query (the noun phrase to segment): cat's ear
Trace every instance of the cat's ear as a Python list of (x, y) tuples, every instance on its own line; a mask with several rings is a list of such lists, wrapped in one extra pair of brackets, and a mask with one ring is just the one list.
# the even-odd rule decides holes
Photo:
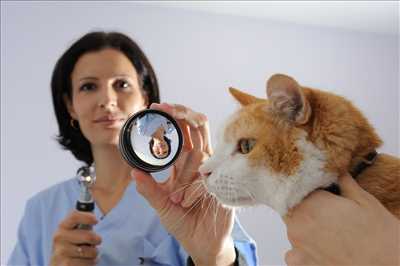
[(299, 125), (307, 123), (310, 117), (311, 113), (311, 109), (310, 105), (305, 96), (302, 90), (300, 85), (292, 78), (288, 76), (281, 74), (275, 74), (268, 80), (267, 85), (267, 94), (268, 98), (272, 104), (273, 110), (280, 114), (284, 116), (289, 120), (294, 122)]
[(232, 96), (243, 106), (245, 106), (254, 103), (265, 101), (265, 99), (261, 99), (251, 95), (243, 92), (239, 90), (232, 87), (230, 87), (229, 90)]

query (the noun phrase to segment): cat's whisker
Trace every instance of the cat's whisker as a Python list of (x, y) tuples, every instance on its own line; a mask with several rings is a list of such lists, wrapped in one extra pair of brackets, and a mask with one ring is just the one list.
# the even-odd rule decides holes
[[(218, 229), (217, 224), (218, 214), (218, 210), (223, 206), (219, 203), (218, 199), (214, 197), (214, 198), (216, 205), (217, 210), (215, 218), (215, 227), (216, 229), (215, 231), (216, 237), (218, 232), (217, 229)], [(222, 209), (219, 213), (219, 214), (223, 213), (223, 211)]]
[(215, 207), (216, 209), (214, 219), (214, 224), (215, 232), (214, 230), (215, 236), (216, 237), (217, 233), (216, 235), (217, 231), (216, 233), (217, 227), (216, 229), (217, 225), (216, 227), (217, 223), (217, 219), (219, 207), (219, 205), (218, 201), (214, 196), (213, 199), (215, 203)]
[(197, 186), (190, 194), (188, 197), (189, 200), (192, 196), (194, 196), (196, 192), (200, 189), (201, 189), (201, 188), (203, 184), (201, 182), (197, 182), (196, 184)]
[(227, 220), (228, 212), (229, 211), (225, 211), (225, 214), (223, 220), (224, 221), (223, 228), (225, 228)]
[(170, 193), (167, 197), (168, 198), (172, 195), (182, 191), (183, 190), (187, 189), (188, 188), (193, 185), (195, 185), (202, 182), (201, 180), (196, 180), (192, 182), (188, 182), (181, 185), (181, 187), (180, 187), (174, 191)]
[[(222, 217), (223, 221), (224, 221), (223, 228), (225, 228), (226, 224), (226, 217), (228, 212), (226, 211), (225, 210), (225, 215), (222, 215), (225, 217)], [(227, 195), (232, 194), (231, 190), (229, 190), (229, 194)]]
[(198, 205), (199, 205), (199, 204), (202, 199), (203, 198), (200, 198), (195, 201), (195, 202), (190, 208), (187, 212), (185, 212), (183, 216), (175, 223), (176, 224), (172, 226), (171, 231), (174, 232), (177, 227), (181, 224), (186, 216)]
[[(201, 203), (202, 207), (203, 205), (206, 200), (210, 195), (207, 193), (205, 192), (201, 194), (199, 198), (195, 200), (195, 201), (188, 211), (181, 217), (173, 227), (173, 231), (174, 230), (182, 223), (184, 219), (193, 209), (197, 208)], [(197, 181), (190, 184), (191, 185), (198, 184), (198, 186), (196, 189), (200, 188), (202, 184), (203, 185), (204, 185), (203, 180), (195, 180)], [(208, 207), (206, 210), (205, 216), (206, 218), (206, 215), (210, 206), (209, 204)], [(199, 211), (200, 211), (200, 209), (196, 209)]]
[[(201, 224), (203, 224), (207, 217), (207, 214), (211, 204), (209, 203), (205, 211)], [(209, 196), (208, 198), (207, 196), (205, 200), (209, 198)]]
[(186, 184), (188, 185), (184, 185), (180, 187), (174, 191), (169, 194), (168, 196), (170, 196), (179, 192), (191, 186), (191, 184)]
[(231, 187), (232, 194), (234, 194), (232, 198), (233, 200), (234, 198), (236, 202), (239, 197), (237, 191), (237, 189), (232, 189)]
[[(216, 204), (216, 202), (215, 197), (210, 196), (212, 197), (210, 197), (211, 201), (211, 211), (213, 215), (213, 218), (215, 219), (210, 220), (214, 222), (214, 227), (211, 227), (210, 230), (214, 229), (213, 232), (214, 230), (214, 235), (216, 235), (216, 215), (215, 217), (216, 211), (218, 211)], [(215, 212), (214, 210), (215, 208)]]
[(248, 194), (252, 202), (252, 203), (256, 203), (257, 202), (254, 195), (249, 191), (246, 189), (242, 189), (244, 192)]
[(251, 184), (257, 179), (255, 178), (250, 178), (252, 177), (247, 178), (246, 176), (246, 180), (235, 180), (235, 184), (245, 185), (246, 184)]
[[(203, 202), (202, 203), (201, 209), (205, 208), (204, 207), (204, 204), (206, 200), (208, 197), (212, 197), (212, 194), (209, 193), (205, 190), (203, 194), (204, 198)], [(206, 188), (205, 180), (203, 178), (201, 181), (204, 187)]]
[(204, 199), (201, 205), (201, 209), (205, 208), (204, 207), (204, 203), (206, 199), (207, 199), (209, 195), (206, 193), (204, 195)]
[[(215, 197), (211, 196), (210, 199), (211, 197), (211, 205), (210, 203), (212, 211), (214, 214), (214, 219), (211, 220), (214, 221), (214, 226), (209, 228), (209, 231), (213, 230), (214, 231), (214, 235), (216, 238), (217, 234), (216, 219), (216, 214), (218, 210), (218, 205), (217, 201)], [(216, 211), (213, 211), (213, 209), (214, 207)]]

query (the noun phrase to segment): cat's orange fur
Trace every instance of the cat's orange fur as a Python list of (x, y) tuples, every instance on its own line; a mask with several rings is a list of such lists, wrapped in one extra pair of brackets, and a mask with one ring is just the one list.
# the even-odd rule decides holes
[[(307, 139), (327, 155), (326, 171), (342, 174), (351, 170), (369, 153), (377, 149), (382, 143), (380, 138), (364, 116), (352, 103), (340, 96), (319, 90), (300, 86), (293, 78), (280, 74), (276, 74), (267, 81), (267, 90), (268, 100), (257, 98), (232, 88), (230, 90), (231, 94), (244, 106), (237, 114), (238, 118), (226, 128), (226, 132), (231, 132), (225, 136), (227, 141), (232, 141), (236, 138), (254, 138), (258, 140), (257, 148), (248, 155), (248, 162), (255, 167), (264, 166), (277, 173), (289, 176), (294, 173), (302, 160), (302, 156), (295, 144), (298, 134), (303, 130), (308, 133)], [(357, 178), (360, 185), (378, 199), (394, 214), (400, 219), (400, 159), (389, 155), (380, 153), (377, 157), (375, 163), (362, 172)]]

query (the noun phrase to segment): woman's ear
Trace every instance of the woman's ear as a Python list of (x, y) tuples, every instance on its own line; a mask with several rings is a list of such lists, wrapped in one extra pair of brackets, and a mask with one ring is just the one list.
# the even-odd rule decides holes
[(267, 95), (272, 107), (273, 111), (285, 117), (287, 120), (292, 121), (299, 125), (307, 123), (310, 117), (311, 113), (311, 108), (309, 103), (302, 90), (301, 86), (292, 78), (288, 76), (281, 74), (275, 74), (268, 80), (266, 85)]
[(67, 95), (65, 93), (63, 97), (63, 98), (65, 105), (67, 108), (68, 112), (73, 119), (77, 120), (77, 116), (74, 109), (71, 101)]
[(266, 100), (258, 98), (249, 94), (243, 92), (239, 90), (232, 87), (230, 87), (229, 90), (232, 96), (243, 106), (245, 106), (254, 103), (260, 102), (264, 102)]

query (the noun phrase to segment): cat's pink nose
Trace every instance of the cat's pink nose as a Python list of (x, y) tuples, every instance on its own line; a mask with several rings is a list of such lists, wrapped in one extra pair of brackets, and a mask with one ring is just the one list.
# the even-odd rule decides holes
[(209, 177), (210, 176), (212, 172), (202, 172), (201, 175), (205, 177)]

